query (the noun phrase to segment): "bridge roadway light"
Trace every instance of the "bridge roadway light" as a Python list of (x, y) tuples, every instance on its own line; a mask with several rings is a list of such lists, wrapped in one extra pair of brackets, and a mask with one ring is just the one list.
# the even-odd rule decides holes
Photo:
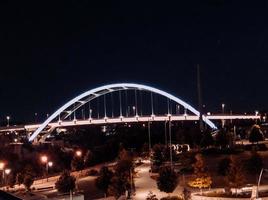
[(222, 114), (224, 114), (225, 110), (224, 112), (225, 106), (225, 105), (226, 104), (222, 103)]

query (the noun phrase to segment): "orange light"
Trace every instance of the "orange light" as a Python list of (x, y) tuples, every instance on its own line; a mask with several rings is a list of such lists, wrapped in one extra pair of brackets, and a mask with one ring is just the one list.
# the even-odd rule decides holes
[(48, 157), (44, 155), (45, 156), (41, 156), (41, 160), (43, 163), (47, 163), (48, 159)]
[(5, 166), (5, 163), (4, 162), (0, 162), (0, 170), (3, 170)]
[(80, 157), (82, 154), (83, 153), (79, 150), (76, 151), (76, 156)]

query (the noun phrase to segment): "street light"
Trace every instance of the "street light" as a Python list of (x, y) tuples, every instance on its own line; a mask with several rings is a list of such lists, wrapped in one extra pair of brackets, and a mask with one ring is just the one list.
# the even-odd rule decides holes
[(53, 162), (49, 161), (48, 162), (48, 157), (46, 155), (42, 155), (44, 156), (41, 156), (41, 162), (45, 164), (46, 169), (47, 183), (48, 181), (48, 168), (53, 166)]
[[(222, 103), (222, 114), (224, 115), (225, 111), (224, 108), (225, 110), (225, 105), (226, 104)], [(225, 122), (224, 118), (222, 121), (222, 128), (224, 128)]]
[(0, 164), (0, 170), (3, 170), (5, 166), (5, 163), (1, 161)]
[(35, 123), (37, 123), (37, 117), (38, 113), (35, 113)]
[(133, 115), (135, 115), (135, 113), (136, 107), (134, 106), (132, 107), (133, 111)]
[(4, 170), (4, 174), (6, 175), (4, 178), (4, 182), (6, 185), (7, 181), (7, 178), (11, 171), (12, 170), (8, 168)]
[(225, 105), (226, 104), (222, 103), (222, 114), (224, 114)]
[(92, 109), (90, 109), (89, 112), (89, 118), (91, 121), (92, 117)]
[(49, 161), (48, 164), (49, 167), (52, 167), (53, 166), (53, 162), (51, 161)]
[(10, 116), (8, 116), (6, 117), (7, 121), (7, 127), (9, 127)]
[(41, 160), (43, 163), (47, 163), (48, 159), (49, 158), (45, 155), (43, 155), (42, 157), (41, 155)]
[(81, 157), (82, 155), (82, 151), (80, 150), (78, 150), (75, 152), (76, 156)]
[(4, 183), (4, 173), (5, 163), (2, 161), (0, 161), (0, 171), (2, 171), (2, 183)]

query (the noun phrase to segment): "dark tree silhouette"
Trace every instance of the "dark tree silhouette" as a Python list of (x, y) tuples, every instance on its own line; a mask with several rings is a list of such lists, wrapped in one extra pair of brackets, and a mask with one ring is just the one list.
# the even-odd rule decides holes
[(246, 164), (246, 168), (249, 173), (253, 174), (257, 175), (256, 174), (260, 173), (260, 172), (263, 167), (263, 162), (262, 158), (256, 151), (252, 151), (251, 153), (251, 157), (247, 160)]
[(76, 177), (71, 176), (69, 171), (65, 170), (61, 175), (55, 184), (56, 189), (60, 192), (65, 193), (69, 192), (73, 190), (74, 190), (75, 186), (76, 179), (74, 178)]
[(127, 177), (119, 176), (114, 176), (111, 180), (111, 184), (109, 185), (108, 192), (109, 194), (116, 197), (117, 198), (119, 198), (121, 195), (125, 194), (126, 191), (129, 187), (129, 181), (125, 178)]
[(146, 200), (159, 200), (155, 197), (157, 196), (151, 192), (153, 191), (149, 191), (148, 196), (147, 194)]
[(108, 167), (102, 167), (100, 171), (100, 174), (98, 178), (97, 178), (95, 183), (97, 187), (98, 188), (104, 192), (106, 196), (108, 188), (111, 183), (111, 180), (113, 176), (113, 172), (108, 169)]
[(24, 176), (23, 185), (24, 185), (26, 190), (29, 191), (30, 191), (30, 187), (31, 187), (34, 181), (33, 177), (31, 175), (27, 174)]
[(222, 158), (219, 162), (218, 164), (218, 168), (217, 170), (219, 175), (223, 176), (227, 176), (226, 175), (230, 166), (230, 163), (231, 161), (229, 157), (224, 157), (226, 158)]
[(82, 170), (84, 167), (84, 162), (83, 158), (82, 158), (75, 156), (72, 161), (71, 164), (71, 168), (74, 170)]
[(231, 189), (231, 187), (232, 187), (236, 189), (236, 195), (237, 193), (237, 188), (239, 188), (244, 185), (245, 180), (244, 173), (243, 175), (243, 170), (242, 166), (241, 161), (238, 160), (231, 156), (230, 160), (231, 160), (228, 172), (226, 176), (226, 181)]
[(24, 175), (21, 173), (17, 173), (16, 178), (16, 183), (20, 186), (22, 183), (23, 185)]
[(178, 183), (178, 177), (174, 170), (169, 167), (164, 167), (160, 169), (159, 176), (157, 179), (157, 185), (159, 190), (164, 192), (169, 193), (173, 192), (176, 187), (177, 187)]
[(214, 145), (214, 140), (210, 132), (206, 131), (203, 133), (203, 136), (201, 140), (200, 145), (201, 147), (206, 148), (210, 146)]
[(253, 125), (251, 129), (249, 137), (249, 141), (254, 144), (254, 143), (258, 143), (259, 141), (263, 141), (264, 139), (263, 133), (262, 132), (260, 128), (261, 127), (257, 125)]
[(164, 160), (164, 156), (163, 155), (165, 150), (165, 146), (160, 144), (155, 144), (153, 147), (153, 161), (154, 165), (158, 166), (162, 166), (160, 165), (162, 164)]

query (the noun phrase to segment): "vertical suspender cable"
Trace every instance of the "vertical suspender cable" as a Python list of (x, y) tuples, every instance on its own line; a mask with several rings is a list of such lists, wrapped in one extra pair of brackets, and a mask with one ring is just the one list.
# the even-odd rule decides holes
[(153, 98), (153, 93), (151, 91), (151, 109), (152, 113), (151, 111), (152, 115), (154, 115), (154, 111)]
[(104, 94), (104, 117), (107, 118), (106, 105), (106, 94)]
[(135, 88), (135, 115), (138, 116), (138, 112), (137, 99), (137, 92)]
[(112, 119), (114, 116), (114, 104), (113, 97), (113, 93), (111, 91), (111, 99), (112, 109), (111, 107), (112, 115)]
[(121, 89), (119, 92), (119, 102), (120, 106), (119, 104), (120, 108), (120, 117), (122, 117), (122, 106), (121, 93)]
[(126, 117), (128, 117), (128, 99), (127, 90), (125, 90), (125, 97), (126, 111)]

